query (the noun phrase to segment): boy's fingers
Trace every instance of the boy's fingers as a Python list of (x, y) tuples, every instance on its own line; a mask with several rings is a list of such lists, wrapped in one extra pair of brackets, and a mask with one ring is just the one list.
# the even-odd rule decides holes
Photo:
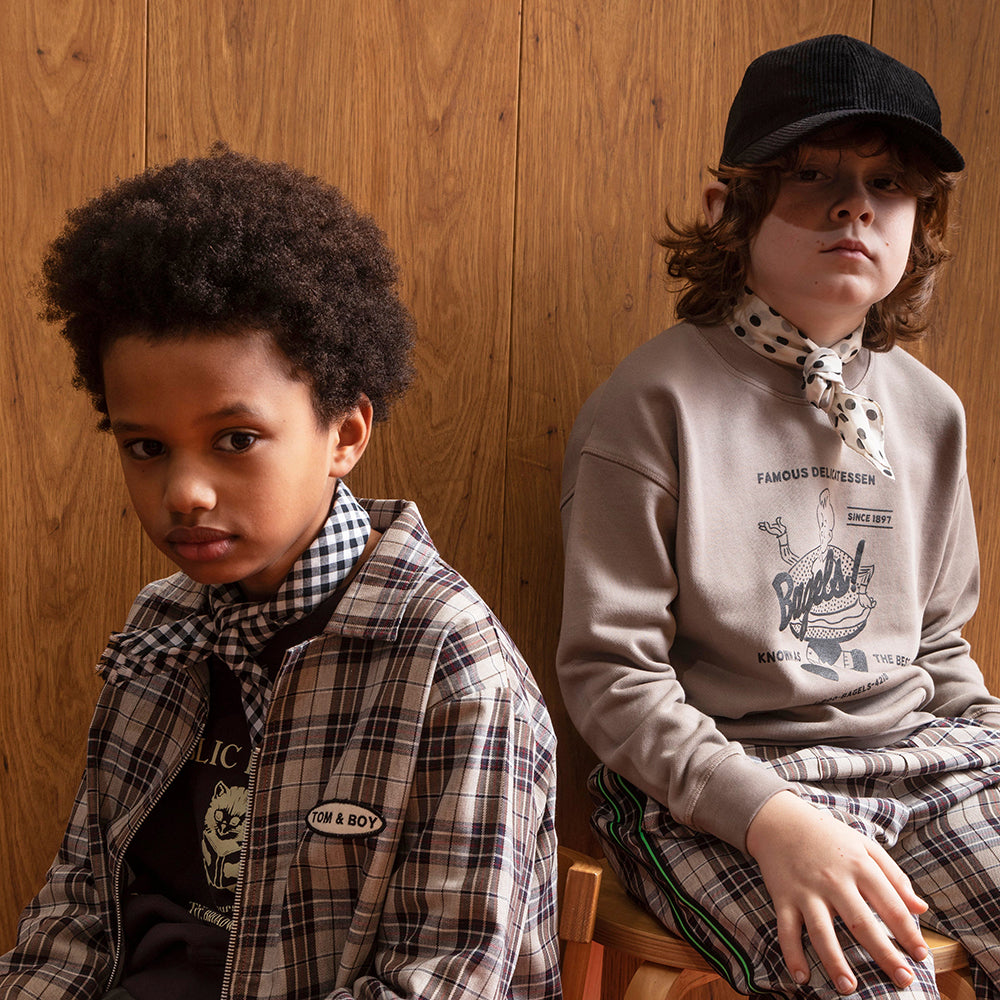
[[(806, 934), (822, 965), (825, 974), (840, 994), (847, 995), (857, 990), (857, 979), (845, 955), (834, 923), (834, 913), (840, 917), (849, 936), (860, 945), (899, 989), (908, 986), (914, 978), (911, 968), (879, 917), (861, 896), (849, 901), (843, 901), (833, 912), (825, 906), (819, 906), (803, 915)], [(808, 967), (802, 948), (802, 921), (778, 918), (778, 934), (783, 956), (790, 973), (797, 982), (803, 982), (796, 974)], [(911, 917), (907, 915), (905, 928), (916, 936), (925, 955), (922, 939)], [(924, 957), (911, 951), (915, 959)]]
[[(850, 937), (860, 945), (898, 988), (904, 988), (913, 981), (914, 976), (906, 958), (896, 945), (880, 918), (863, 898), (858, 897), (854, 902), (841, 904), (837, 911)], [(829, 979), (841, 994), (852, 993), (857, 987), (857, 979), (844, 953), (829, 911), (823, 911), (806, 920), (807, 933)], [(910, 940), (915, 936), (922, 954), (911, 951), (914, 958), (922, 959), (926, 954), (922, 938), (908, 914), (904, 926)]]
[[(871, 904), (870, 909), (881, 918), (882, 924), (878, 925), (879, 939), (889, 941), (894, 940), (899, 947), (917, 961), (923, 961), (927, 954), (927, 949), (922, 935), (913, 915), (900, 904), (898, 898), (880, 906), (877, 900), (870, 900)], [(894, 957), (890, 957), (887, 950), (883, 952), (886, 961), (896, 961), (896, 956), (902, 960), (899, 950), (893, 946)], [(879, 955), (868, 949), (872, 956), (885, 971), (890, 971)]]
[(803, 945), (803, 922), (798, 911), (790, 910), (786, 913), (777, 915), (777, 928), (779, 944), (785, 964), (791, 976), (798, 985), (805, 985), (809, 980), (810, 968)]
[(811, 915), (806, 915), (806, 932), (829, 980), (842, 995), (853, 993), (857, 987), (857, 980), (844, 954), (833, 923), (832, 917), (828, 911), (824, 910)]
[(917, 961), (923, 961), (927, 954), (927, 949), (918, 925), (913, 917), (927, 909), (927, 904), (914, 893), (908, 877), (898, 867), (888, 854), (878, 848), (871, 852), (890, 885), (877, 881), (869, 893), (865, 893), (867, 902), (884, 924), (901, 948)]
[(865, 904), (863, 913), (859, 913), (855, 921), (844, 919), (850, 932), (878, 966), (886, 973), (897, 987), (902, 988), (908, 986), (914, 978), (906, 958), (896, 946), (883, 925)]

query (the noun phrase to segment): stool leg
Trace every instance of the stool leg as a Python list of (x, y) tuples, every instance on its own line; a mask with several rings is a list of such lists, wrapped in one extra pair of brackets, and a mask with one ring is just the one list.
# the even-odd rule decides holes
[(976, 1000), (976, 995), (972, 984), (971, 971), (967, 969), (945, 971), (937, 974), (936, 979), (941, 997), (945, 1000)]

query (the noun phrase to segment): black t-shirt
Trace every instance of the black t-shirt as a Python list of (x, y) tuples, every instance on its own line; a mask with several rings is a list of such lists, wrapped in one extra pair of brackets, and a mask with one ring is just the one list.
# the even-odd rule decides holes
[[(224, 662), (213, 656), (209, 662), (209, 708), (206, 728), (192, 756), (186, 762), (135, 835), (125, 855), (130, 878), (122, 911), (127, 959), (121, 984), (137, 1000), (217, 1000), (221, 993), (247, 814), (247, 780), (251, 753), (249, 731), (242, 703), (239, 680)], [(334, 593), (305, 618), (279, 631), (268, 643), (258, 660), (273, 679), (287, 650), (322, 631), (340, 594)]]

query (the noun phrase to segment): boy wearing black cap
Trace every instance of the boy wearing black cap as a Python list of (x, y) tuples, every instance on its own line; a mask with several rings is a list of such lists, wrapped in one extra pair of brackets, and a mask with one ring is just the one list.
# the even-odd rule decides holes
[(577, 726), (604, 762), (591, 777), (596, 829), (620, 878), (667, 926), (687, 937), (741, 993), (890, 996), (905, 988), (937, 996), (917, 920), (960, 940), (970, 952), (978, 995), (994, 996), (1000, 980), (996, 927), (997, 873), (1000, 869), (1000, 700), (990, 696), (961, 632), (977, 601), (978, 560), (965, 462), (964, 418), (960, 402), (946, 385), (895, 344), (918, 338), (944, 249), (949, 196), (963, 157), (943, 135), (934, 93), (920, 75), (864, 42), (827, 35), (763, 55), (750, 65), (731, 109), (720, 166), (704, 194), (704, 221), (667, 227), (668, 273), (684, 285), (677, 311), (685, 322), (634, 351), (585, 404), (569, 441), (564, 476), (565, 600), (558, 664), (563, 694)]

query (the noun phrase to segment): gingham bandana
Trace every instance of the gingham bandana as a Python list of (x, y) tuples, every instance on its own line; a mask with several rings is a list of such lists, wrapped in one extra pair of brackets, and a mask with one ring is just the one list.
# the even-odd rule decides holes
[(319, 535), (297, 560), (275, 595), (265, 602), (246, 602), (238, 583), (208, 586), (204, 612), (148, 629), (113, 634), (101, 659), (101, 672), (108, 681), (137, 676), (141, 671), (169, 662), (183, 668), (212, 652), (227, 664), (241, 682), (242, 698), (253, 746), (257, 746), (262, 736), (271, 689), (270, 679), (255, 657), (279, 630), (307, 616), (344, 581), (362, 553), (371, 531), (370, 518), (343, 482), (339, 483), (329, 517)]
[(874, 400), (848, 390), (844, 384), (842, 373), (843, 364), (856, 356), (862, 346), (863, 324), (831, 347), (820, 347), (785, 320), (762, 300), (746, 288), (746, 295), (733, 311), (728, 326), (756, 352), (781, 364), (802, 370), (804, 395), (816, 407), (826, 412), (832, 425), (846, 445), (859, 454), (890, 479), (894, 476), (885, 454), (884, 418), (881, 408)]

